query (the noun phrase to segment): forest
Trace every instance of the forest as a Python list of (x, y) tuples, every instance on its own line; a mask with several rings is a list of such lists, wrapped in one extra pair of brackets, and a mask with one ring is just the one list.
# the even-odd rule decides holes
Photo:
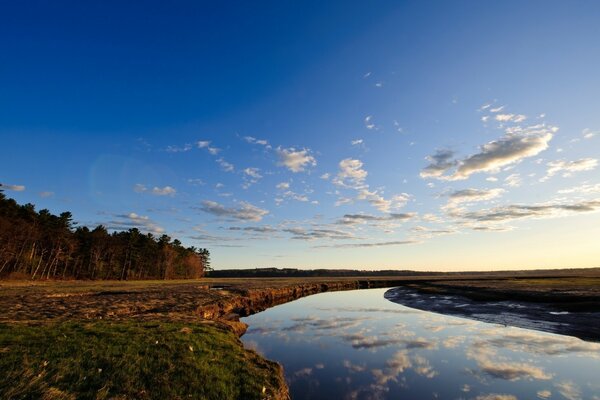
[(46, 209), (36, 211), (34, 205), (30, 204), (19, 205), (14, 199), (9, 199), (0, 189), (0, 278), (25, 279), (39, 280), (46, 279), (134, 280), (141, 279), (182, 279), (201, 278), (210, 266), (210, 254), (208, 249), (183, 246), (181, 242), (166, 235), (157, 237), (150, 233), (145, 234), (136, 228), (125, 231), (109, 232), (106, 227), (99, 225), (93, 229), (83, 226), (76, 227), (71, 212), (64, 212), (57, 216)]

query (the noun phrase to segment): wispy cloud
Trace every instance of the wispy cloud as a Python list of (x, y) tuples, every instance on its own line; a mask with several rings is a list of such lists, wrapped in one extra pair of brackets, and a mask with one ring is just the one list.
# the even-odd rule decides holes
[(401, 241), (387, 241), (381, 242), (359, 243), (349, 243), (328, 245), (324, 245), (314, 246), (317, 248), (363, 248), (376, 247), (395, 246), (420, 243), (418, 241), (410, 240), (403, 240)]
[(255, 144), (263, 146), (268, 150), (272, 149), (272, 147), (267, 140), (262, 139), (258, 139), (251, 136), (245, 136), (244, 139), (247, 142), (251, 144)]
[(447, 195), (448, 199), (448, 206), (455, 206), (459, 204), (465, 204), (484, 201), (488, 201), (496, 198), (503, 194), (505, 190), (500, 188), (490, 189), (480, 189), (470, 188), (468, 189), (459, 190), (451, 192)]
[(240, 207), (227, 207), (217, 202), (205, 200), (199, 209), (214, 216), (246, 221), (253, 221), (257, 222), (270, 212), (246, 202), (240, 202)]
[(547, 180), (551, 177), (561, 172), (563, 177), (570, 177), (574, 172), (588, 171), (592, 170), (596, 168), (598, 164), (598, 160), (591, 158), (585, 158), (573, 161), (559, 160), (547, 163), (548, 169), (545, 177), (541, 178), (541, 182)]
[(0, 190), (7, 190), (16, 191), (18, 192), (25, 191), (26, 187), (23, 185), (18, 185), (4, 184), (0, 183)]
[(377, 216), (369, 214), (345, 214), (341, 219), (337, 221), (338, 224), (349, 225), (377, 222), (386, 222), (393, 221), (398, 222), (410, 220), (417, 215), (414, 213), (392, 213), (382, 216)]
[(467, 211), (463, 209), (458, 209), (451, 212), (452, 216), (466, 220), (488, 223), (491, 222), (503, 222), (531, 218), (549, 218), (600, 211), (600, 199), (565, 203), (558, 202), (542, 204), (524, 205), (513, 204), (475, 211)]

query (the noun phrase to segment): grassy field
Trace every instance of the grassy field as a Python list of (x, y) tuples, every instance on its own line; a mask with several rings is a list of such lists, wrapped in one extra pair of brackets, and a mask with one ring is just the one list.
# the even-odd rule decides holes
[(236, 335), (229, 331), (207, 324), (101, 321), (97, 322), (68, 322), (32, 325), (0, 325), (0, 398), (5, 399), (259, 399), (279, 397), (275, 393), (284, 386), (278, 365), (266, 360), (241, 346)]

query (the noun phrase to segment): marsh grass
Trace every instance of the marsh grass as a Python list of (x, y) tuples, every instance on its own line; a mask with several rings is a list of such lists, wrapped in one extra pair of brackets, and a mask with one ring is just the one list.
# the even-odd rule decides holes
[(66, 322), (40, 325), (26, 325), (0, 324), (0, 398), (5, 399), (255, 399), (270, 397), (281, 384), (278, 366), (243, 348), (235, 334), (212, 325), (153, 322)]

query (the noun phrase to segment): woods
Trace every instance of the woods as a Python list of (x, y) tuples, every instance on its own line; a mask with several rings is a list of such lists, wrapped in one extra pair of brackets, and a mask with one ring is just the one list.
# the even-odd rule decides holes
[(210, 262), (208, 249), (198, 249), (194, 247), (184, 247), (178, 239), (172, 240), (167, 234), (157, 237), (150, 233), (145, 234), (136, 228), (110, 233), (102, 224), (91, 230), (87, 227), (75, 227), (71, 212), (64, 212), (57, 216), (44, 209), (37, 212), (32, 204), (19, 205), (15, 200), (8, 198), (0, 190), (0, 278), (55, 279), (113, 279), (117, 280), (140, 279), (185, 279), (202, 277)]

